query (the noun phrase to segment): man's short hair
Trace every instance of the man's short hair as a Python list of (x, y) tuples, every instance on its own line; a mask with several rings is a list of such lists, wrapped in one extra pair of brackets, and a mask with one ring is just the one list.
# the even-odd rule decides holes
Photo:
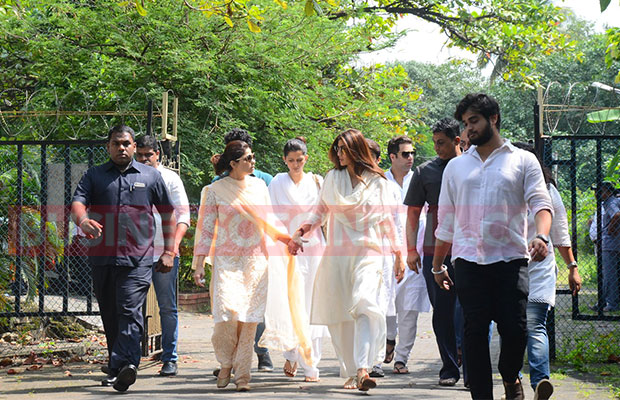
[(142, 135), (136, 139), (136, 142), (137, 148), (149, 148), (155, 151), (159, 151), (158, 142), (156, 138), (156, 137), (149, 135)]
[(492, 115), (497, 115), (497, 121), (495, 125), (498, 130), (500, 129), (501, 121), (500, 108), (498, 103), (494, 98), (482, 93), (474, 93), (467, 94), (458, 104), (454, 116), (458, 121), (462, 121), (463, 114), (469, 110), (481, 114), (488, 121)]
[(460, 126), (459, 122), (452, 118), (445, 117), (441, 119), (434, 124), (431, 128), (433, 134), (443, 132), (449, 139), (453, 140), (460, 135)]
[(225, 144), (227, 144), (235, 140), (240, 140), (247, 143), (252, 148), (252, 139), (250, 135), (246, 130), (239, 128), (233, 128), (224, 136), (224, 140)]
[(132, 140), (135, 140), (135, 134), (134, 130), (130, 127), (125, 125), (117, 125), (115, 126), (114, 126), (108, 131), (107, 140), (109, 142), (112, 136), (116, 134), (123, 133), (128, 133), (132, 136)]
[(388, 155), (391, 154), (397, 154), (400, 148), (401, 143), (402, 144), (409, 144), (413, 145), (413, 140), (407, 136), (403, 135), (402, 135), (391, 138), (388, 143), (387, 148)]

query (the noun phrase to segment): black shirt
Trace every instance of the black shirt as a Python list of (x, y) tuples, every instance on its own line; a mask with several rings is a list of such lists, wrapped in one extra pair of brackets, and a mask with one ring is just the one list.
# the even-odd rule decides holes
[(404, 201), (404, 205), (411, 206), (423, 207), (426, 202), (429, 206), (427, 216), (423, 250), (425, 255), (430, 255), (434, 254), (435, 237), (434, 232), (437, 226), (438, 222), (437, 210), (442, 178), (445, 167), (449, 161), (437, 157), (434, 159), (426, 162), (417, 167), (414, 172), (409, 188)]
[(154, 168), (132, 160), (130, 166), (122, 173), (111, 161), (87, 170), (75, 190), (73, 201), (79, 202), (89, 207), (89, 217), (103, 225), (102, 234), (99, 238), (91, 240), (88, 252), (92, 265), (141, 266), (150, 266), (153, 262), (153, 245), (155, 234), (155, 224), (153, 214), (154, 205), (160, 214), (172, 212), (173, 208), (161, 174)]

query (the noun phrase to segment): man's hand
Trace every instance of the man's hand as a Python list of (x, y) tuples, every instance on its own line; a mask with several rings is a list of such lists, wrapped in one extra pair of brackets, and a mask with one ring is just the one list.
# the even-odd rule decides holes
[(408, 251), (407, 260), (407, 264), (409, 268), (410, 269), (414, 271), (415, 271), (418, 275), (421, 268), (422, 268), (420, 255), (419, 254), (416, 249), (412, 249)]
[(573, 268), (570, 268), (569, 272), (568, 279), (569, 286), (573, 296), (576, 296), (579, 291), (580, 291), (582, 284), (582, 280), (576, 267)]
[(87, 239), (96, 239), (100, 237), (102, 233), (103, 226), (98, 222), (92, 219), (85, 218), (80, 225), (81, 230), (85, 233)]
[(174, 265), (174, 257), (167, 253), (163, 253), (160, 257), (156, 265), (155, 270), (157, 272), (163, 273), (167, 273), (171, 271)]
[(541, 261), (545, 259), (548, 253), (548, 249), (547, 245), (544, 241), (539, 238), (534, 238), (530, 243), (528, 247), (529, 253), (533, 261)]
[(394, 272), (397, 283), (399, 283), (404, 279), (405, 273), (405, 264), (401, 255), (399, 254), (395, 256), (394, 268)]
[[(449, 275), (447, 269), (441, 273), (437, 274), (433, 273), (433, 276), (435, 281), (442, 290), (446, 290), (449, 291), (451, 286), (455, 286)], [(432, 271), (438, 271), (444, 267), (439, 267), (437, 268), (433, 267)]]
[(204, 266), (197, 266), (193, 275), (194, 280), (198, 287), (205, 287), (204, 281), (205, 273)]

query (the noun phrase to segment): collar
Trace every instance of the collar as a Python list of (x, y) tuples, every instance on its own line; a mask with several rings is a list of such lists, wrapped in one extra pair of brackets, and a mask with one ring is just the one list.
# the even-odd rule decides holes
[[(137, 161), (136, 160), (132, 158), (128, 167), (124, 172), (126, 172), (132, 169), (138, 172), (139, 172), (139, 169), (135, 166), (137, 165)], [(113, 168), (120, 172), (115, 164), (110, 160), (107, 160), (109, 161), (105, 164), (105, 168), (107, 172), (108, 171)]]

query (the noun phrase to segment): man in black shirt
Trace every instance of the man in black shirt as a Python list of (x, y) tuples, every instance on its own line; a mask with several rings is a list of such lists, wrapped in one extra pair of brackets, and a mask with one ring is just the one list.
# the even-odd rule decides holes
[(109, 130), (107, 148), (110, 160), (104, 164), (88, 169), (75, 190), (71, 209), (73, 220), (91, 242), (88, 251), (91, 266), (94, 292), (98, 302), (106, 336), (109, 358), (107, 370), (109, 376), (101, 382), (105, 386), (113, 386), (118, 391), (125, 392), (135, 381), (141, 354), (140, 341), (144, 331), (142, 308), (152, 279), (154, 228), (153, 205), (161, 215), (165, 245), (155, 271), (166, 273), (172, 269), (174, 257), (174, 243), (172, 233), (175, 226), (171, 203), (163, 178), (156, 169), (133, 160), (135, 150), (134, 131), (128, 126), (115, 126)]
[[(455, 307), (457, 300), (455, 291), (445, 291), (440, 289), (435, 282), (432, 272), (432, 262), (435, 243), (434, 232), (437, 226), (437, 208), (443, 172), (449, 160), (461, 154), (459, 133), (460, 129), (459, 123), (455, 119), (445, 118), (436, 123), (432, 128), (434, 148), (438, 156), (416, 168), (404, 202), (408, 207), (406, 228), (408, 252), (407, 263), (410, 269), (418, 273), (421, 268), (427, 285), (428, 294), (433, 308), (432, 323), (443, 365), (440, 371), (439, 386), (454, 386), (460, 377), (456, 344), (455, 323)], [(428, 205), (426, 228), (424, 235), (423, 256), (423, 269), (417, 245), (418, 230), (420, 214), (426, 202)], [(450, 276), (454, 277), (454, 271), (448, 254), (445, 260)]]

